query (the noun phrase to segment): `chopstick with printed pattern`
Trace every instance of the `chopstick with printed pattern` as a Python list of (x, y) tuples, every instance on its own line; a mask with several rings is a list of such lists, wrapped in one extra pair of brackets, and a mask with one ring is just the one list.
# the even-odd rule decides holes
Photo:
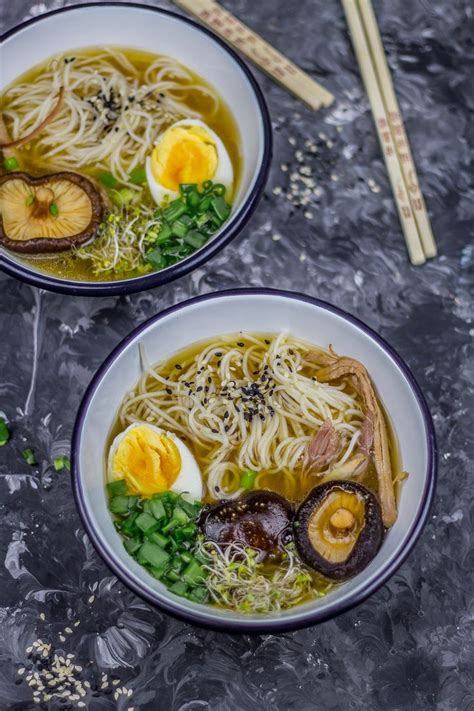
[(384, 159), (399, 215), (410, 260), (415, 265), (422, 265), (425, 261), (425, 257), (421, 242), (417, 224), (410, 203), (409, 197), (388, 118), (381, 91), (378, 83), (361, 17), (355, 0), (342, 0), (343, 6), (350, 32), (352, 42), (371, 107), (374, 120)]
[(358, 0), (360, 13), (370, 49), (375, 70), (387, 113), (390, 126), (408, 193), (410, 202), (415, 218), (426, 258), (436, 257), (437, 251), (428, 214), (420, 187), (416, 170), (407, 136), (405, 130), (386, 57), (376, 18), (371, 0)]
[(329, 106), (334, 100), (334, 96), (315, 81), (311, 77), (269, 44), (260, 36), (213, 0), (174, 0), (175, 4), (189, 12), (233, 46), (278, 83), (314, 110)]

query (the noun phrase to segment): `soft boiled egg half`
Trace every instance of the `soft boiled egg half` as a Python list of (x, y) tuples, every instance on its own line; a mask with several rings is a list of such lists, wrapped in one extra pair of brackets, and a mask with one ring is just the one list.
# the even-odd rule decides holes
[(197, 184), (201, 186), (206, 180), (225, 185), (227, 199), (231, 199), (233, 183), (233, 170), (231, 161), (224, 144), (217, 134), (202, 121), (195, 119), (184, 119), (175, 123), (160, 135), (151, 154), (146, 160), (146, 173), (148, 185), (154, 201), (160, 206), (166, 197), (171, 200), (179, 196), (179, 184)]
[(134, 423), (115, 437), (109, 451), (107, 476), (109, 481), (124, 479), (130, 491), (134, 494), (146, 497), (167, 490), (185, 494), (192, 501), (201, 500), (203, 492), (202, 479), (199, 467), (191, 451), (175, 434), (148, 423)]

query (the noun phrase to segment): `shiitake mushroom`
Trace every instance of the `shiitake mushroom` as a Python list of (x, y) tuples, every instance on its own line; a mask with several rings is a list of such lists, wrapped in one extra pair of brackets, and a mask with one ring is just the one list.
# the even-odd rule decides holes
[(341, 480), (328, 482), (313, 489), (299, 507), (294, 520), (294, 540), (300, 556), (307, 565), (331, 579), (341, 581), (356, 575), (364, 568), (376, 554), (381, 544), (384, 530), (380, 504), (376, 495), (366, 487), (352, 481)]
[(14, 172), (0, 178), (0, 244), (16, 252), (27, 254), (37, 254), (61, 252), (90, 241), (96, 234), (102, 218), (104, 206), (100, 194), (91, 181), (83, 176), (72, 172), (62, 172), (34, 178), (23, 172)]
[(234, 501), (226, 501), (206, 507), (200, 517), (199, 525), (206, 539), (222, 546), (235, 542), (257, 549), (261, 554), (262, 559), (266, 557), (276, 558), (291, 537), (291, 521), (293, 512), (290, 503), (284, 498), (278, 494), (267, 490), (255, 490)]

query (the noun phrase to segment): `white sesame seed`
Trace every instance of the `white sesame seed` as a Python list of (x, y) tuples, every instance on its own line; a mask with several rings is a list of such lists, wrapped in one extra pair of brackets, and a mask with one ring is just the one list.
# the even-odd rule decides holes
[(341, 133), (342, 132), (342, 128), (341, 126), (337, 126), (336, 129), (338, 133)]
[(67, 634), (72, 634), (73, 630), (69, 627), (67, 627), (66, 626), (65, 631)]
[(59, 638), (61, 642), (65, 642), (66, 640), (65, 636), (61, 634), (60, 633)]
[(131, 697), (133, 693), (133, 691), (134, 690), (130, 689), (128, 691), (128, 697)]
[(281, 240), (281, 235), (278, 233), (273, 233), (272, 236), (272, 240), (276, 242)]
[(117, 691), (115, 691), (113, 697), (114, 695), (114, 700), (117, 700), (119, 695)]
[(283, 172), (287, 172), (288, 170), (288, 165), (284, 163), (280, 165), (280, 167), (282, 171)]
[(77, 707), (84, 707), (87, 705), (84, 702), (80, 701), (79, 701), (77, 705), (79, 706)]
[(45, 615), (44, 613), (40, 613), (40, 616), (39, 616), (42, 621), (46, 620), (45, 619)]
[(282, 188), (279, 186), (275, 186), (272, 191), (274, 195), (280, 195), (282, 192)]
[(91, 595), (88, 599), (88, 603), (91, 604), (93, 603), (95, 599), (95, 595)]
[(331, 177), (330, 175), (331, 180), (335, 182), (338, 181), (339, 178), (338, 177), (336, 174), (331, 174)]
[(22, 675), (23, 675), (25, 671), (25, 667), (21, 667), (17, 670), (17, 674)]
[(313, 219), (313, 215), (310, 211), (306, 211), (304, 214), (304, 217), (308, 220), (309, 220)]
[(332, 148), (333, 146), (333, 142), (330, 140), (329, 139), (326, 143), (326, 145), (328, 148)]
[[(299, 259), (300, 262), (302, 262), (306, 261), (307, 257), (306, 256), (304, 253), (301, 253)], [(285, 377), (289, 377), (288, 374), (285, 374)]]
[(80, 620), (77, 620), (74, 624), (75, 628), (76, 627), (80, 625)]
[(288, 138), (288, 141), (290, 145), (295, 146), (296, 144), (296, 139), (292, 136)]

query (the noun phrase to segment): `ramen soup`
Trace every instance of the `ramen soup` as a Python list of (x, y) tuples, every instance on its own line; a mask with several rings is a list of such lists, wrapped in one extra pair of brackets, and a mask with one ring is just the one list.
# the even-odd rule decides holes
[(47, 273), (72, 280), (107, 281), (133, 277), (171, 266), (201, 248), (227, 221), (239, 176), (239, 133), (229, 110), (214, 88), (170, 57), (129, 49), (107, 47), (83, 50), (54, 57), (23, 75), (2, 93), (0, 109), (0, 146), (2, 153), (2, 172), (0, 178), (0, 247), (11, 250)]
[(327, 593), (332, 586), (361, 572), (379, 551), (386, 530), (397, 520), (396, 485), (403, 478), (394, 437), (365, 365), (349, 357), (316, 347), (285, 333), (271, 334), (238, 333), (194, 345), (163, 362), (146, 366), (138, 385), (124, 398), (107, 447), (106, 484), (110, 510), (128, 553), (173, 592), (199, 603), (216, 604), (239, 612), (260, 613), (276, 612)]

